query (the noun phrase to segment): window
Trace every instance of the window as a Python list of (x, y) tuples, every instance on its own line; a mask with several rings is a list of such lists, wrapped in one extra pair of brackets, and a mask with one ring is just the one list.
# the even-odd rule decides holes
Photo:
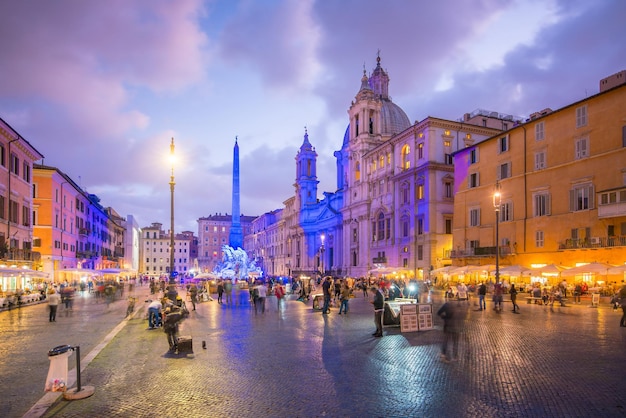
[(539, 230), (535, 232), (535, 243), (536, 247), (540, 248), (544, 246), (544, 232)]
[(419, 235), (423, 235), (424, 233), (423, 218), (418, 218), (417, 221), (417, 234)]
[(424, 143), (419, 143), (418, 146), (418, 159), (423, 159), (424, 157), (423, 153), (424, 149)]
[(6, 219), (5, 212), (5, 200), (4, 196), (0, 196), (0, 219)]
[(422, 184), (418, 184), (416, 188), (416, 196), (417, 200), (420, 200), (424, 199), (424, 185)]
[(11, 164), (10, 171), (16, 175), (19, 175), (19, 159), (16, 154), (12, 153), (11, 156)]
[(622, 129), (622, 146), (625, 147), (626, 147), (626, 126), (623, 126)]
[(617, 192), (613, 191), (615, 192), (602, 193), (600, 196), (601, 199), (600, 202), (601, 205), (612, 204), (617, 203), (617, 199), (618, 197)]
[(379, 164), (380, 168), (383, 168), (385, 165), (385, 158), (382, 154), (379, 159), (380, 163)]
[(479, 226), (480, 224), (480, 209), (476, 208), (472, 209), (470, 209), (469, 214), (469, 222), (470, 226)]
[(535, 140), (537, 141), (544, 140), (545, 136), (544, 135), (544, 122), (540, 122), (535, 125)]
[(27, 206), (22, 206), (22, 222), (23, 226), (29, 226), (30, 224), (30, 208)]
[(589, 142), (588, 138), (582, 138), (575, 141), (575, 159), (581, 159), (589, 156)]
[(0, 145), (0, 165), (4, 167), (6, 167), (6, 151), (4, 145)]
[(541, 151), (536, 153), (535, 152), (534, 160), (535, 170), (540, 170), (545, 169), (546, 165), (546, 153), (545, 151)]
[(570, 190), (570, 211), (578, 211), (592, 209), (594, 206), (594, 202), (593, 198), (594, 194), (594, 189), (593, 185), (586, 185), (582, 186), (578, 186)]
[(577, 128), (582, 127), (587, 125), (587, 106), (585, 105), (580, 107), (576, 108), (576, 126)]
[(501, 153), (505, 152), (509, 150), (509, 140), (508, 136), (503, 136), (505, 137), (501, 137), (498, 142), (499, 146), (499, 153)]
[(27, 161), (24, 161), (23, 164), (23, 178), (25, 181), (30, 183), (30, 166)]
[(409, 203), (409, 185), (405, 183), (401, 187), (401, 201), (404, 205), (405, 204)]
[(9, 206), (10, 204), (9, 213), (9, 221), (17, 224), (18, 222), (18, 206), (19, 208), (18, 202), (12, 201), (10, 199)]
[(453, 189), (452, 182), (448, 181), (445, 181), (444, 184), (444, 198), (448, 199), (453, 198)]
[(540, 194), (535, 194), (533, 198), (533, 213), (534, 217), (545, 216), (550, 215), (550, 195), (547, 193), (542, 193)]
[(445, 234), (452, 234), (452, 219), (447, 218), (444, 220), (445, 224)]
[(477, 173), (471, 173), (468, 180), (468, 187), (470, 188), (474, 188), (479, 186), (479, 174)]
[(444, 164), (448, 165), (452, 165), (453, 163), (453, 158), (451, 154), (447, 153), (445, 154), (444, 155)]
[(423, 260), (423, 245), (418, 245), (417, 248), (417, 256), (418, 260)]
[(405, 239), (406, 238), (409, 236), (410, 229), (409, 220), (405, 218), (403, 218), (401, 222), (402, 222), (402, 235)]
[(497, 178), (500, 179), (505, 179), (511, 177), (511, 163), (509, 162), (507, 163), (501, 164), (498, 168), (497, 174)]
[(510, 202), (506, 202), (501, 204), (500, 211), (499, 210), (500, 218), (500, 222), (505, 222), (514, 220), (513, 219), (513, 204)]
[(401, 168), (405, 170), (410, 168), (410, 149), (409, 145), (405, 145), (402, 147), (401, 156)]
[(360, 181), (360, 163), (361, 162), (357, 161), (355, 163), (355, 181)]
[(478, 162), (479, 161), (478, 150), (479, 149), (472, 149), (469, 154), (469, 162), (470, 164), (474, 164)]
[(352, 229), (352, 241), (353, 243), (357, 243), (358, 241), (358, 230), (356, 227)]
[(383, 240), (385, 236), (385, 223), (384, 216), (381, 212), (378, 217), (378, 232), (377, 236), (379, 241)]

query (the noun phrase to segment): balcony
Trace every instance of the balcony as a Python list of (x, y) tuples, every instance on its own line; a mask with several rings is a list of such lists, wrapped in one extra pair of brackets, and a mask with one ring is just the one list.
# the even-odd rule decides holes
[(602, 219), (626, 216), (626, 188), (618, 188), (599, 192), (598, 204), (598, 218)]
[(90, 230), (86, 228), (80, 228), (79, 231), (79, 235), (84, 236), (88, 236), (90, 232)]
[[(452, 250), (450, 252), (450, 258), (482, 257), (496, 257), (496, 246), (490, 247), (478, 247), (462, 249)], [(500, 256), (506, 256), (511, 255), (511, 248), (508, 246), (501, 246), (499, 252)]]
[(23, 249), (11, 249), (3, 251), (0, 255), (3, 260), (20, 261), (41, 262), (41, 252), (35, 252), (31, 250)]
[(592, 237), (577, 239), (570, 238), (560, 242), (559, 247), (560, 250), (565, 250), (586, 249), (603, 248), (622, 247), (626, 246), (626, 236), (612, 236), (610, 237)]
[(387, 262), (387, 258), (385, 257), (375, 257), (372, 259), (372, 263), (375, 264), (386, 264)]

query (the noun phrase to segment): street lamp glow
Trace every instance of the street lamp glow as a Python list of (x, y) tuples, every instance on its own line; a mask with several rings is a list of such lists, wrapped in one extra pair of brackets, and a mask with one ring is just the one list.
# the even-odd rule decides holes
[(324, 268), (324, 250), (325, 250), (324, 246), (325, 238), (325, 234), (322, 233), (320, 237), (321, 239), (320, 256), (321, 254), (320, 266), (321, 264), (321, 274), (323, 278), (324, 276), (325, 271)]
[(499, 283), (499, 276), (500, 278), (499, 269), (499, 224), (501, 204), (501, 196), (500, 185), (496, 180), (495, 190), (493, 196), (493, 206), (495, 210), (496, 221), (495, 226), (495, 277), (496, 283)]

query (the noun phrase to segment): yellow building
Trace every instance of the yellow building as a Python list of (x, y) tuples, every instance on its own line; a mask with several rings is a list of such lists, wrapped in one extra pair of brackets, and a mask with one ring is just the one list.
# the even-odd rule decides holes
[[(455, 265), (495, 263), (496, 245), (500, 250), (499, 265), (518, 265), (530, 267), (551, 264), (568, 267), (594, 262), (621, 265), (626, 262), (626, 96), (625, 71), (601, 80), (599, 93), (554, 111), (547, 109), (532, 115), (526, 122), (495, 136), (458, 151), (454, 156), (455, 182), (453, 241), (452, 257)], [(597, 275), (568, 276), (569, 281), (598, 280)], [(500, 192), (499, 205), (493, 201), (497, 186)]]

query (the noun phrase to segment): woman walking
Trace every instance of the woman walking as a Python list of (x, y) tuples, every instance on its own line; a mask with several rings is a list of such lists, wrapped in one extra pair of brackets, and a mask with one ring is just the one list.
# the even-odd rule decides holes
[(517, 294), (517, 289), (516, 289), (514, 284), (511, 284), (510, 292), (509, 290), (511, 300), (513, 307), (513, 313), (520, 313), (519, 311), (519, 307), (516, 302)]

